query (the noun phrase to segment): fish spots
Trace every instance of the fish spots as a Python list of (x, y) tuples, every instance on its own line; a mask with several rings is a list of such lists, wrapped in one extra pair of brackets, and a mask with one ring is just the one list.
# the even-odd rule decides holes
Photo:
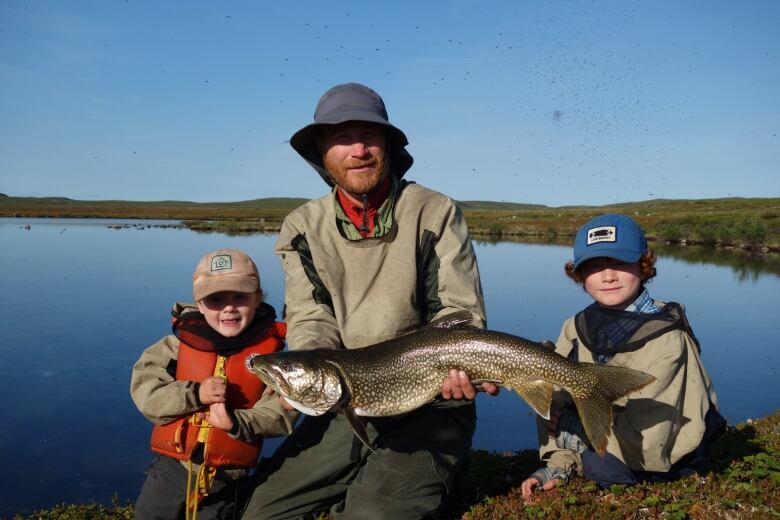
[(342, 395), (341, 380), (349, 386), (350, 406), (358, 415), (374, 417), (393, 416), (411, 411), (431, 401), (440, 394), (442, 383), (450, 369), (464, 370), (472, 380), (501, 381), (505, 387), (515, 389), (539, 414), (548, 413), (553, 386), (563, 388), (574, 397), (585, 429), (597, 449), (605, 447), (611, 419), (609, 403), (654, 380), (652, 376), (625, 368), (596, 366), (592, 364), (572, 362), (544, 345), (504, 333), (479, 329), (450, 329), (433, 327), (376, 345), (353, 350), (334, 350), (278, 353), (260, 357), (264, 362), (276, 359), (275, 368), (285, 381), (280, 387), (290, 387), (286, 396), (315, 413), (330, 409), (338, 403)]

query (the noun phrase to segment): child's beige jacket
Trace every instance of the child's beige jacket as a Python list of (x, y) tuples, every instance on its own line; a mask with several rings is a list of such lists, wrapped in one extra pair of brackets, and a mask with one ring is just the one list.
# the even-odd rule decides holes
[[(717, 407), (717, 397), (709, 375), (703, 365), (695, 342), (687, 332), (678, 328), (650, 341), (636, 351), (616, 354), (607, 365), (623, 366), (646, 372), (656, 377), (656, 382), (615, 402), (613, 406), (613, 431), (606, 450), (634, 470), (665, 472), (676, 462), (699, 447), (705, 431), (705, 417), (711, 403)], [(575, 452), (557, 448), (555, 440), (547, 435), (546, 421), (539, 419), (538, 426), (541, 459), (549, 467), (569, 471), (576, 468), (581, 471), (581, 460)], [(591, 352), (584, 346), (575, 329), (574, 317), (564, 322), (555, 350), (567, 358), (576, 344), (579, 362), (595, 362)], [(563, 408), (571, 400), (565, 392), (557, 390), (554, 394), (551, 410)], [(662, 301), (655, 304), (662, 307)]]

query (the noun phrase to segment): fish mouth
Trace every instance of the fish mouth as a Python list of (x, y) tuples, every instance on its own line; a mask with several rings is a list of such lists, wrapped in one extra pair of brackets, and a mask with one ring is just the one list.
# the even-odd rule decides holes
[(291, 387), (287, 382), (282, 371), (273, 366), (270, 366), (264, 363), (261, 355), (253, 355), (248, 358), (246, 362), (248, 368), (266, 384), (271, 387), (274, 391), (283, 395), (289, 395), (291, 391)]
[(274, 367), (265, 367), (259, 368), (259, 366), (256, 370), (261, 378), (278, 393), (287, 396), (291, 394), (291, 387), (283, 376), (282, 372)]

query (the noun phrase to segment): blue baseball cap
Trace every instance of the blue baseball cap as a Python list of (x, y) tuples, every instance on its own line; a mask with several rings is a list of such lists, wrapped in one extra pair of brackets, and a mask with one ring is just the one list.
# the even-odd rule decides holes
[(628, 216), (616, 214), (606, 214), (591, 219), (578, 230), (574, 244), (574, 269), (578, 268), (582, 263), (593, 258), (606, 257), (629, 263), (637, 262), (643, 253), (647, 252), (647, 243), (646, 238), (642, 230), (636, 222)]

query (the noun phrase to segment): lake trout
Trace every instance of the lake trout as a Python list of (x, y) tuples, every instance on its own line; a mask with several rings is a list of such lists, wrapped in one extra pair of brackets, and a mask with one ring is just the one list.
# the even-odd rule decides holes
[(308, 415), (320, 415), (330, 411), (344, 412), (357, 436), (371, 449), (365, 426), (360, 417), (382, 417), (404, 414), (431, 402), (440, 394), (443, 381), (451, 369), (464, 370), (474, 384), (491, 382), (516, 392), (541, 416), (548, 419), (553, 390), (557, 385), (571, 394), (586, 434), (593, 448), (600, 454), (604, 455), (612, 423), (612, 402), (655, 381), (654, 376), (629, 368), (573, 362), (555, 352), (551, 342), (538, 343), (510, 334), (472, 327), (470, 312), (460, 311), (441, 318), (413, 333), (374, 345), (356, 349), (324, 349), (281, 352), (247, 358), (247, 367), (296, 409)]

